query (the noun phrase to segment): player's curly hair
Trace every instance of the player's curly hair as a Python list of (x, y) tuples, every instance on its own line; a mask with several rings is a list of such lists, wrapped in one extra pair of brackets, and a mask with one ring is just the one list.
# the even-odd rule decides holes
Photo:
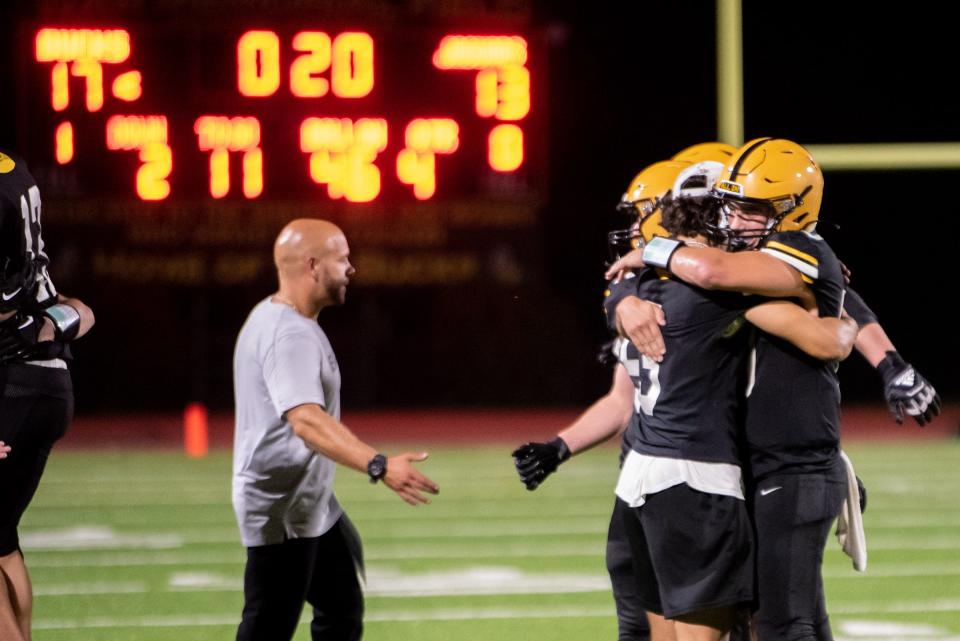
[(710, 196), (695, 198), (670, 198), (662, 207), (662, 225), (670, 234), (686, 236), (710, 235), (709, 228), (716, 225), (719, 215), (720, 204), (718, 200)]

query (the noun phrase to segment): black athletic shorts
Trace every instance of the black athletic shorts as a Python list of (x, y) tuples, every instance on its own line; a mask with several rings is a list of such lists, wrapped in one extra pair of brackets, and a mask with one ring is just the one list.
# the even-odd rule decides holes
[(839, 458), (833, 470), (811, 474), (785, 474), (766, 477), (753, 489), (751, 509), (756, 528), (757, 550), (757, 581), (758, 609), (754, 618), (760, 640), (774, 639), (786, 641), (814, 639), (832, 641), (825, 600), (821, 569), (824, 551), (833, 523), (839, 512), (847, 491), (846, 472)]
[(0, 439), (13, 448), (7, 459), (0, 460), (0, 557), (19, 550), (18, 525), (37, 488), (53, 444), (64, 434), (72, 418), (73, 408), (72, 382), (67, 369), (57, 369), (24, 364), (0, 365)]
[(744, 501), (733, 497), (701, 492), (682, 484), (648, 496), (644, 505), (626, 510), (624, 521), (633, 554), (637, 583), (637, 595), (641, 606), (668, 619), (703, 610), (724, 607), (734, 607), (752, 603), (754, 566), (752, 530)]
[(606, 553), (606, 563), (612, 586), (618, 621), (618, 641), (649, 641), (650, 630), (646, 612), (638, 603), (637, 584), (631, 550), (624, 523), (624, 513), (632, 510), (622, 499), (616, 498), (608, 530)]

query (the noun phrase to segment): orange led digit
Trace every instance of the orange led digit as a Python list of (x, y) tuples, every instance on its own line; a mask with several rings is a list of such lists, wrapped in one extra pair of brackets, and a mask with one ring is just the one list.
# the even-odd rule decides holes
[(68, 66), (66, 62), (56, 62), (53, 67), (51, 77), (52, 82), (51, 89), (52, 106), (55, 111), (63, 111), (69, 104), (69, 97)]
[(374, 60), (373, 39), (369, 34), (361, 32), (346, 32), (338, 35), (333, 42), (332, 55), (331, 84), (334, 95), (341, 98), (359, 98), (368, 95), (372, 90), (374, 83)]
[(498, 97), (495, 115), (498, 120), (513, 121), (523, 119), (530, 111), (530, 72), (524, 67), (516, 65), (509, 65), (498, 69), (497, 74), (498, 78), (497, 91)]
[(488, 138), (488, 163), (494, 170), (502, 172), (511, 172), (519, 168), (523, 162), (524, 155), (523, 142), (523, 133), (519, 126), (511, 124), (500, 124), (492, 129)]
[(71, 68), (72, 75), (85, 78), (86, 82), (86, 106), (88, 111), (93, 112), (98, 111), (103, 107), (104, 101), (102, 65), (98, 62), (87, 59), (82, 59), (72, 63)]
[(494, 68), (481, 70), (476, 77), (476, 101), (475, 106), (477, 114), (483, 117), (491, 117), (496, 115), (499, 101), (498, 88), (499, 88), (498, 71)]
[(71, 122), (62, 122), (57, 128), (55, 134), (55, 153), (56, 161), (60, 164), (67, 164), (73, 159), (74, 153), (74, 145), (73, 128)]
[(162, 200), (168, 197), (170, 193), (170, 185), (167, 179), (172, 171), (172, 152), (170, 147), (162, 142), (149, 142), (143, 146), (139, 153), (140, 160), (144, 163), (137, 172), (136, 179), (136, 189), (138, 194), (143, 200), (150, 201)]
[(222, 198), (229, 193), (230, 186), (229, 163), (229, 152), (223, 147), (212, 150), (209, 161), (210, 169), (210, 192), (212, 197), (217, 199)]
[(294, 96), (306, 98), (313, 97), (322, 97), (328, 93), (330, 86), (329, 80), (316, 76), (328, 71), (331, 65), (331, 38), (324, 32), (300, 32), (294, 36), (292, 45), (295, 50), (304, 53), (296, 58), (290, 68), (290, 86), (291, 92)]
[(261, 195), (263, 190), (263, 157), (262, 150), (258, 148), (254, 148), (244, 152), (243, 158), (243, 192), (246, 198), (253, 199)]
[(129, 102), (135, 101), (141, 97), (142, 93), (142, 79), (140, 71), (130, 71), (119, 75), (114, 80), (112, 87), (112, 94), (117, 98)]
[(278, 36), (273, 31), (248, 31), (241, 36), (237, 45), (238, 77), (238, 89), (242, 95), (250, 97), (260, 97), (271, 96), (278, 90), (280, 83), (280, 45)]

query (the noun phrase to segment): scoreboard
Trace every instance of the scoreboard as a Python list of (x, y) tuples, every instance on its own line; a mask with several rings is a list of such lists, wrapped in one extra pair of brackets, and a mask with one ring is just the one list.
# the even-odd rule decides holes
[(172, 23), (106, 24), (47, 23), (21, 27), (20, 91), (16, 101), (18, 135), (28, 140), (28, 161), (79, 195), (153, 203), (290, 199), (342, 204), (345, 210), (363, 205), (529, 198), (542, 193), (545, 177), (544, 112), (538, 89), (543, 49), (521, 29), (484, 30), (344, 25), (304, 19), (299, 24), (235, 23), (228, 17), (220, 24), (184, 19)]

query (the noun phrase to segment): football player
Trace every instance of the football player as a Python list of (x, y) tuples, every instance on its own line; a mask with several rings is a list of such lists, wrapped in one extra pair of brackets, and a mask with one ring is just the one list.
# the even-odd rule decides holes
[[(812, 360), (781, 340), (760, 331), (755, 343), (745, 425), (749, 457), (749, 477), (758, 541), (757, 555), (759, 608), (754, 619), (761, 639), (831, 639), (820, 570), (826, 537), (846, 494), (846, 477), (839, 451), (839, 391), (835, 367)], [(724, 237), (729, 250), (760, 248), (756, 252), (726, 253), (665, 240), (652, 243), (643, 253), (644, 263), (667, 269), (683, 280), (710, 289), (797, 298), (823, 316), (839, 316), (843, 308), (844, 286), (841, 265), (825, 242), (815, 232), (823, 186), (821, 171), (805, 149), (790, 141), (766, 138), (748, 142), (724, 169), (715, 188), (723, 203), (719, 223), (711, 230)], [(939, 412), (939, 400), (932, 388), (893, 351), (875, 362), (881, 362), (892, 412), (905, 410), (923, 424)], [(860, 302), (850, 310), (867, 329), (868, 350), (893, 346), (874, 335), (875, 316)], [(611, 268), (635, 265), (636, 252)]]
[[(621, 339), (616, 348), (619, 360), (610, 392), (549, 444), (525, 444), (514, 453), (521, 477), (532, 490), (564, 460), (621, 429), (626, 416), (631, 420), (625, 439), (630, 446), (618, 488), (618, 500), (611, 526), (611, 543), (618, 527), (627, 529), (635, 571), (618, 575), (610, 563), (612, 546), (608, 543), (608, 558), (623, 632), (623, 596), (657, 613), (649, 617), (655, 626), (654, 639), (673, 634), (673, 624), (658, 614), (663, 613), (702, 638), (718, 638), (732, 623), (734, 605), (749, 601), (752, 590), (751, 538), (742, 501), (734, 435), (737, 373), (743, 352), (738, 346), (743, 313), (752, 304), (742, 296), (708, 294), (674, 281), (665, 283), (651, 273), (648, 278), (624, 282), (633, 287), (649, 287), (679, 319), (668, 327), (668, 344), (680, 337), (697, 336), (698, 344), (678, 343), (704, 358), (701, 364), (693, 367), (681, 354), (665, 362), (664, 366), (640, 356), (630, 342)], [(825, 357), (841, 357), (850, 348), (855, 332), (840, 320), (817, 320), (794, 305), (766, 304), (745, 312), (749, 319), (799, 342), (820, 340), (815, 352)], [(687, 531), (708, 512), (725, 523), (709, 534), (731, 544), (726, 562), (694, 557), (670, 543), (678, 532)], [(643, 521), (668, 516), (675, 501), (692, 503), (682, 518), (668, 518), (659, 526)], [(708, 492), (711, 505), (698, 504), (693, 488)], [(656, 226), (648, 213), (640, 219), (640, 227), (648, 232)], [(690, 386), (702, 385), (706, 393), (695, 398), (691, 409)], [(656, 506), (640, 509), (650, 494)], [(842, 347), (837, 334), (846, 334), (847, 345)], [(669, 481), (651, 491), (650, 482)], [(831, 341), (828, 348), (820, 347), (828, 333)], [(711, 416), (711, 420), (693, 419), (699, 414)]]
[(52, 446), (64, 433), (72, 416), (73, 399), (71, 379), (64, 359), (69, 359), (69, 343), (87, 332), (94, 323), (93, 313), (81, 301), (59, 295), (48, 273), (48, 259), (41, 234), (41, 205), (39, 188), (21, 158), (0, 150), (0, 442), (7, 443), (2, 449), (8, 456), (0, 466), (0, 632), (0, 638), (17, 641), (30, 638), (32, 595), (30, 580), (19, 545), (18, 525), (37, 488)]

